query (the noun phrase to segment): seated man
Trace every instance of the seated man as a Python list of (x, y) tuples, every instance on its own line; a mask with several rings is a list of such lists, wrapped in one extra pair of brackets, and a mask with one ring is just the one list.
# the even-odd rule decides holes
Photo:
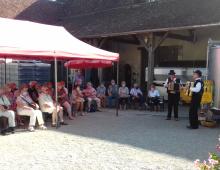
[(51, 96), (49, 94), (50, 91), (49, 90), (46, 86), (42, 86), (41, 88), (41, 92), (39, 96), (39, 103), (41, 111), (47, 113), (52, 114), (52, 127), (56, 127), (57, 117), (58, 114), (60, 119), (60, 124), (63, 125), (68, 125), (64, 122), (63, 115), (63, 109), (62, 107), (58, 105), (56, 110), (56, 104), (53, 100)]
[(97, 94), (96, 90), (93, 88), (91, 82), (88, 82), (87, 85), (86, 89), (83, 90), (83, 94), (84, 94), (88, 102), (88, 111), (92, 111), (90, 110), (91, 108), (91, 104), (93, 100), (96, 101), (98, 109), (96, 110), (99, 111), (100, 111), (101, 106), (101, 102), (99, 98), (96, 96)]
[(106, 107), (106, 88), (104, 84), (105, 83), (101, 83), (99, 87), (97, 89), (97, 96), (101, 101), (101, 103), (102, 107)]
[(44, 121), (42, 116), (42, 112), (39, 109), (39, 108), (38, 104), (33, 101), (29, 95), (28, 90), (28, 86), (23, 84), (20, 90), (20, 95), (18, 96), (16, 101), (17, 105), (17, 111), (18, 115), (30, 116), (30, 120), (28, 130), (31, 132), (35, 131), (34, 127), (36, 123), (36, 121), (38, 121), (39, 127), (39, 129), (44, 130), (48, 129), (44, 126)]
[(110, 109), (113, 105), (113, 101), (117, 99), (118, 95), (118, 87), (115, 83), (115, 80), (111, 80), (111, 84), (109, 85), (107, 93), (108, 93), (108, 107), (110, 107)]
[(156, 90), (154, 83), (153, 85), (152, 83), (151, 88), (148, 92), (149, 101), (148, 101), (150, 106), (155, 108), (153, 109), (157, 111), (159, 110), (159, 109), (160, 98), (159, 100), (160, 95), (158, 90)]
[(138, 102), (140, 107), (143, 105), (144, 101), (143, 93), (142, 92), (140, 88), (139, 88), (137, 83), (134, 83), (134, 85), (130, 92), (131, 98), (131, 99), (134, 103)]
[(127, 106), (130, 95), (129, 94), (129, 90), (127, 86), (126, 88), (126, 82), (124, 81), (121, 82), (121, 87), (119, 89), (119, 103), (121, 110), (123, 105), (125, 110), (126, 108), (127, 110)]
[(14, 111), (10, 110), (9, 109), (10, 105), (11, 105), (7, 97), (4, 93), (4, 90), (2, 89), (0, 89), (0, 117), (4, 117), (8, 118), (8, 128), (2, 130), (1, 133), (3, 135), (5, 135), (7, 133), (14, 133), (15, 123), (15, 115)]

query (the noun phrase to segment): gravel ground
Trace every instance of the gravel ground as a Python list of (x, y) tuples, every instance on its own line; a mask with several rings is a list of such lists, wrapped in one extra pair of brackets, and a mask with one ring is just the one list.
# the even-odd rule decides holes
[(75, 120), (70, 122), (68, 126), (62, 127), (57, 130), (50, 128), (46, 131), (37, 131), (33, 133), (20, 131), (13, 135), (5, 136), (0, 136), (0, 169), (3, 170), (27, 170), (31, 169), (36, 170), (111, 170), (168, 170), (191, 170), (195, 169), (193, 163), (194, 159), (207, 159), (209, 151), (214, 151), (219, 133), (219, 128), (211, 129), (201, 127), (199, 130), (186, 130), (187, 119), (183, 117), (179, 122), (165, 120), (165, 113), (156, 114), (148, 112), (130, 111), (121, 111), (119, 117), (115, 117), (113, 110), (106, 110), (103, 112), (95, 113), (91, 113), (83, 117), (79, 117)]

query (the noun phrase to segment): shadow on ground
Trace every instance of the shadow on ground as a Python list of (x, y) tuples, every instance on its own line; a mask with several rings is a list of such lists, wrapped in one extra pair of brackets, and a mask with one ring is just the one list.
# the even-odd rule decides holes
[(165, 113), (155, 113), (135, 111), (121, 111), (119, 117), (115, 116), (115, 110), (106, 110), (103, 112), (95, 113), (91, 113), (86, 116), (82, 117), (78, 117), (77, 120), (70, 122), (68, 126), (59, 128), (58, 131), (64, 133), (81, 136), (89, 138), (94, 138), (107, 141), (124, 145), (129, 145), (133, 147), (137, 147), (142, 149), (170, 155), (174, 157), (178, 157), (190, 160), (192, 161), (198, 158), (201, 159), (206, 159), (208, 156), (208, 152), (215, 151), (215, 147), (219, 133), (219, 128), (211, 129), (202, 127), (197, 130), (191, 130), (185, 129), (188, 121), (184, 114), (183, 115), (179, 122), (173, 121), (165, 121)]

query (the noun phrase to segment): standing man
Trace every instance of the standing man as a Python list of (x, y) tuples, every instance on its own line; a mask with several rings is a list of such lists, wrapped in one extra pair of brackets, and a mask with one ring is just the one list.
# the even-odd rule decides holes
[(202, 76), (202, 72), (199, 70), (195, 70), (193, 74), (194, 83), (194, 87), (192, 87), (191, 86), (190, 91), (192, 91), (192, 98), (189, 113), (189, 119), (190, 125), (186, 127), (188, 128), (191, 129), (198, 129), (199, 127), (198, 114), (198, 110), (200, 106), (201, 101), (204, 89), (204, 84), (201, 78)]
[(176, 78), (176, 74), (174, 70), (170, 70), (169, 74), (169, 78), (166, 81), (164, 87), (168, 88), (167, 89), (168, 97), (168, 114), (166, 120), (171, 120), (172, 110), (174, 107), (174, 117), (175, 121), (178, 121), (178, 108), (180, 97), (180, 90), (181, 84), (182, 84), (180, 79)]
[(84, 82), (85, 84), (85, 79), (83, 74), (82, 71), (83, 70), (78, 70), (75, 75), (74, 83), (72, 84), (80, 83), (80, 86), (84, 86), (85, 85)]

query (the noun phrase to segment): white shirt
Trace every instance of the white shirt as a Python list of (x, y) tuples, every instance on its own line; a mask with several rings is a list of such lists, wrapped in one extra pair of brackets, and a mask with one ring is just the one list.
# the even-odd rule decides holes
[(134, 96), (138, 96), (138, 94), (143, 95), (141, 90), (139, 89), (141, 88), (132, 88), (130, 92), (131, 95)]
[(0, 105), (10, 106), (11, 105), (9, 100), (8, 99), (5, 95), (1, 95), (3, 96), (0, 96)]
[[(167, 88), (168, 87), (169, 79), (166, 79), (164, 86), (165, 87)], [(178, 79), (176, 77), (172, 80), (176, 83), (176, 79)], [(182, 81), (180, 79), (180, 85), (182, 85)]]
[(159, 91), (155, 89), (154, 91), (150, 90), (149, 89), (148, 96), (148, 97), (152, 98), (153, 97), (159, 97), (160, 96)]
[[(202, 87), (201, 81), (200, 83), (199, 81), (196, 85), (196, 87), (191, 87), (190, 89), (191, 91), (196, 93), (200, 92), (200, 91)], [(195, 80), (200, 80), (202, 78), (198, 78)]]
[[(50, 95), (43, 93), (41, 93), (39, 97), (39, 104), (42, 112), (46, 112), (51, 113), (53, 112), (55, 107), (53, 101), (52, 97)], [(51, 107), (45, 107), (45, 104), (49, 105)]]
[[(19, 94), (21, 95), (17, 97), (16, 101), (18, 104), (18, 102), (22, 104), (24, 106), (28, 106), (29, 108), (29, 104), (27, 103), (35, 103), (33, 101), (27, 92), (26, 92), (22, 94)], [(17, 107), (17, 111), (19, 112), (27, 109), (24, 108), (19, 106), (18, 106)]]

